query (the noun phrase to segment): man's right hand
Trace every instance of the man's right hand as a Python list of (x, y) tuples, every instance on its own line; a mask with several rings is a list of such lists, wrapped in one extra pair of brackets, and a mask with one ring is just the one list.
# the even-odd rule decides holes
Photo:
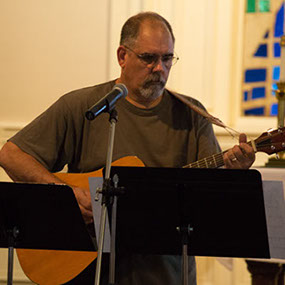
[[(51, 173), (32, 156), (22, 151), (18, 146), (11, 142), (7, 142), (0, 151), (0, 166), (2, 166), (13, 181), (29, 182), (48, 183), (56, 183), (61, 184), (64, 182)], [(86, 224), (93, 222), (93, 219), (91, 201), (90, 192), (84, 190), (77, 187), (72, 187), (76, 198), (78, 202), (84, 220)]]
[(72, 187), (74, 193), (81, 211), (83, 218), (86, 224), (94, 223), (93, 222), (93, 216), (92, 209), (90, 192), (88, 191), (86, 191), (78, 187)]

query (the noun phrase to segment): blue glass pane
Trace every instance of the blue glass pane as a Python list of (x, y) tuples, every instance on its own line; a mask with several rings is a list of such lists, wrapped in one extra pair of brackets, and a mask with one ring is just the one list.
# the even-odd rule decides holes
[(280, 57), (281, 55), (281, 47), (279, 43), (274, 43), (274, 57)]
[(244, 101), (248, 101), (248, 91), (244, 91)]
[(244, 112), (245, 115), (264, 115), (264, 113), (265, 107), (256, 107), (258, 108), (254, 108), (246, 110)]
[(280, 76), (280, 66), (274, 66), (273, 69), (273, 80), (278, 81)]
[(276, 17), (275, 28), (274, 36), (277, 37), (279, 37), (283, 35), (283, 30), (284, 14), (284, 6), (283, 3), (279, 11), (278, 12)]
[(266, 39), (268, 38), (269, 34), (269, 29), (265, 34), (263, 38)]
[(275, 91), (273, 91), (278, 89), (278, 88), (276, 83), (273, 83), (272, 86), (272, 95), (276, 95)]
[(272, 104), (271, 108), (270, 115), (275, 116), (273, 115), (278, 115), (278, 105), (279, 104), (275, 103), (273, 104)]
[(265, 87), (256, 87), (258, 88), (253, 88), (252, 91), (252, 99), (263, 98), (265, 97)]
[(245, 82), (258, 82), (265, 81), (266, 79), (266, 69), (247, 69), (245, 73)]
[(260, 44), (259, 47), (254, 55), (254, 56), (263, 57), (267, 57), (267, 44)]

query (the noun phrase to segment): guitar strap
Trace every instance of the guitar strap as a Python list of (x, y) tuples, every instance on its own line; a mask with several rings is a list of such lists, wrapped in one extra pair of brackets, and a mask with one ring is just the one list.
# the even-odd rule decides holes
[(205, 110), (192, 103), (191, 101), (186, 99), (185, 96), (183, 96), (175, 92), (171, 91), (171, 94), (179, 100), (185, 104), (194, 111), (202, 116), (207, 119), (211, 123), (223, 128), (231, 134), (231, 136), (234, 136), (233, 133), (240, 134), (237, 131), (225, 125), (220, 119), (215, 117), (210, 114)]
[[(206, 119), (213, 124), (214, 124), (225, 129), (232, 137), (237, 137), (233, 134), (240, 134), (239, 132), (225, 125), (220, 119), (215, 117), (210, 114), (205, 110), (192, 103), (190, 100), (188, 100), (183, 96), (175, 92), (171, 91), (170, 93), (179, 100), (185, 104), (194, 111), (202, 116)], [(255, 152), (257, 152), (256, 146), (254, 140), (253, 141), (252, 139), (251, 144)]]
[(189, 107), (194, 111), (199, 114), (205, 118), (210, 122), (218, 126), (225, 128), (227, 128), (227, 127), (220, 119), (215, 117), (210, 114), (205, 110), (192, 103), (191, 101), (186, 99), (185, 96), (183, 96), (175, 92), (171, 91), (171, 94), (179, 100), (185, 104)]

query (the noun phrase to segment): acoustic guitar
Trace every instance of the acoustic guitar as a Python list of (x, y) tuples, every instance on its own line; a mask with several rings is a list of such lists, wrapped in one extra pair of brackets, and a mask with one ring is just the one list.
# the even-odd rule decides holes
[[(29, 279), (35, 283), (40, 284), (63, 284), (73, 279), (87, 267), (97, 256), (97, 252), (64, 251), (56, 250), (42, 250), (16, 249), (19, 261), (24, 272)], [(285, 127), (271, 131), (265, 132), (255, 140), (247, 143), (254, 148), (256, 152), (264, 152), (270, 155), (285, 150)], [(102, 177), (102, 169), (93, 172), (80, 174), (64, 173), (56, 173), (55, 175), (69, 185), (77, 186), (89, 192), (88, 177)], [(217, 168), (224, 165), (223, 156), (226, 151), (224, 151), (205, 158), (185, 166), (183, 168)], [(140, 167), (144, 166), (143, 162), (136, 157), (130, 156), (119, 159), (111, 164), (115, 166), (135, 166)]]

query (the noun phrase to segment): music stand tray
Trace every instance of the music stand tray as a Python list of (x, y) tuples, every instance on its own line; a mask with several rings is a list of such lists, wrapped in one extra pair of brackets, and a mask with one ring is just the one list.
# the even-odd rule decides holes
[(125, 194), (118, 197), (116, 241), (117, 251), (142, 254), (153, 254), (178, 255), (182, 254), (181, 239), (177, 227), (190, 225), (192, 229), (189, 240), (188, 255), (207, 256), (270, 258), (262, 184), (260, 173), (255, 170), (203, 169), (120, 167), (112, 167), (111, 177), (117, 174), (119, 178), (119, 186), (125, 187)]
[(8, 263), (8, 284), (12, 284), (13, 252), (13, 248), (34, 249), (66, 250), (85, 251), (95, 251), (95, 246), (88, 232), (81, 214), (77, 201), (71, 188), (65, 185), (28, 183), (0, 182), (0, 248), (9, 248)]

